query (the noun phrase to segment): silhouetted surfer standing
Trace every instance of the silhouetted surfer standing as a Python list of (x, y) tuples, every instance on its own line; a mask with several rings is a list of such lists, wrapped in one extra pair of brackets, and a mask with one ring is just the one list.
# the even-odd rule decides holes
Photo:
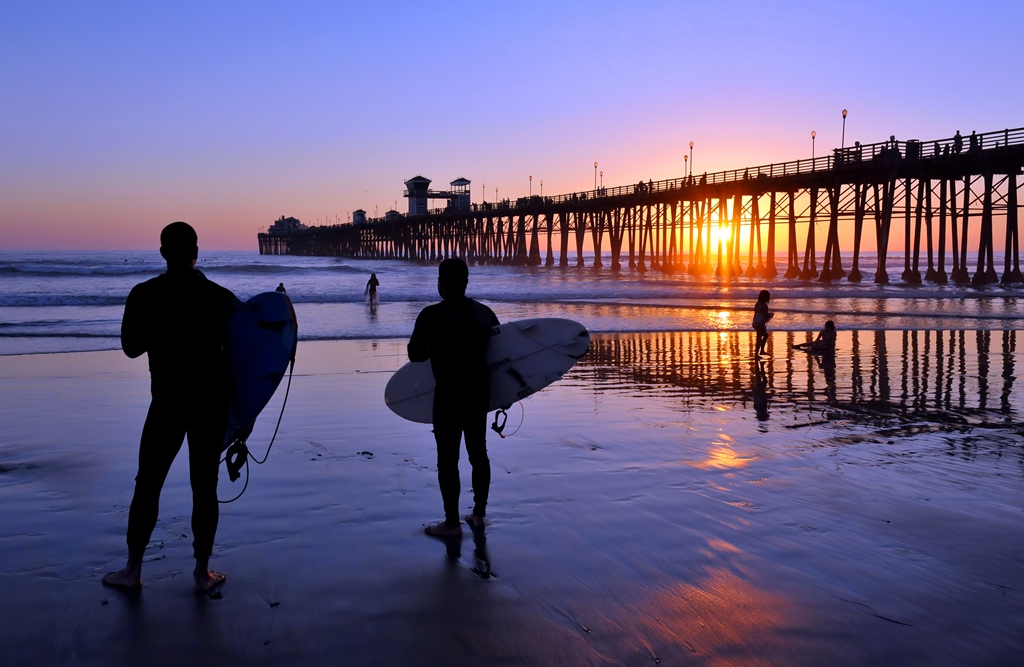
[(128, 562), (124, 569), (107, 574), (102, 580), (105, 585), (127, 588), (140, 588), (142, 559), (157, 520), (160, 493), (170, 466), (187, 434), (188, 440), (190, 480), (193, 497), (192, 526), (195, 561), (194, 591), (207, 593), (225, 580), (225, 575), (208, 568), (218, 521), (217, 483), (220, 452), (224, 439), (228, 409), (228, 377), (225, 353), (226, 325), (235, 297), (230, 291), (210, 281), (195, 266), (198, 251), (196, 231), (185, 222), (174, 222), (162, 229), (160, 253), (168, 264), (166, 273), (133, 287), (126, 303), (121, 332), (122, 349), (130, 359), (148, 353), (152, 399), (141, 437), (138, 472), (127, 528)]
[(438, 289), (442, 302), (425, 307), (418, 316), (408, 347), (409, 360), (416, 362), (430, 360), (435, 382), (433, 410), (433, 428), (437, 449), (438, 480), (443, 500), (445, 520), (425, 527), (426, 534), (442, 537), (461, 536), (462, 529), (458, 506), (460, 491), (459, 461), (460, 443), (464, 433), (467, 453), (472, 469), (474, 508), (465, 518), (472, 528), (483, 528), (490, 481), (490, 465), (486, 450), (486, 437), (489, 382), (484, 356), (491, 329), (499, 325), (498, 317), (486, 306), (465, 296), (468, 279), (468, 267), (461, 259), (449, 258), (439, 265)]

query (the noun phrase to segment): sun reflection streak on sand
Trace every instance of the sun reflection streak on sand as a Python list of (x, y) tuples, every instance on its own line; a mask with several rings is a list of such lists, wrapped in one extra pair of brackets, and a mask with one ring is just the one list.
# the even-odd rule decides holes
[[(760, 589), (730, 568), (713, 568), (693, 583), (681, 582), (655, 592), (648, 600), (638, 605), (645, 612), (640, 614), (652, 643), (682, 646), (713, 665), (726, 664), (760, 665), (779, 664), (771, 659), (770, 645), (796, 622), (796, 610), (792, 602), (781, 596)], [(707, 545), (713, 549), (735, 555), (738, 551), (733, 545), (713, 540)]]

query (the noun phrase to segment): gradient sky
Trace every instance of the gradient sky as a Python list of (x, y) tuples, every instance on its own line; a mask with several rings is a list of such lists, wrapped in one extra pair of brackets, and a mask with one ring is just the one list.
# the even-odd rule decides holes
[(0, 23), (0, 249), (153, 249), (161, 226), (179, 218), (196, 225), (203, 249), (256, 249), (255, 233), (283, 214), (308, 222), (345, 217), (353, 209), (406, 210), (402, 181), (421, 173), (441, 187), (460, 175), (472, 179), (474, 202), (486, 182), (488, 200), (526, 195), (531, 176), (552, 194), (592, 188), (596, 160), (608, 186), (683, 175), (683, 154), (692, 139), (697, 173), (811, 156), (810, 130), (816, 130), (818, 155), (840, 144), (841, 109), (849, 108), (845, 142), (940, 137), (1024, 125), (1019, 48), (1024, 2), (859, 1), (855, 2), (396, 2), (60, 2), (5, 0)]

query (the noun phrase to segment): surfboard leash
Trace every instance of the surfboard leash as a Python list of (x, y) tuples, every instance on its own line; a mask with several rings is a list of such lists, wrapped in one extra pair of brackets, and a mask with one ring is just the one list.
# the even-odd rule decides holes
[(519, 424), (514, 431), (506, 436), (503, 432), (506, 426), (507, 420), (507, 411), (503, 408), (497, 410), (491, 428), (494, 431), (503, 439), (513, 436), (519, 431), (525, 420), (525, 411), (521, 401), (516, 402), (520, 406), (521, 412), (521, 419)]
[(233, 502), (242, 496), (246, 489), (249, 481), (250, 470), (248, 462), (250, 458), (256, 463), (262, 465), (268, 458), (272, 447), (276, 439), (288, 399), (295, 361), (293, 356), (290, 363), (288, 378), (286, 385), (286, 390), (274, 433), (264, 456), (261, 460), (255, 456), (247, 446), (246, 440), (239, 440), (229, 447), (225, 456), (221, 463), (227, 461), (229, 475), (234, 482), (238, 477), (240, 469), (244, 466), (246, 474), (243, 489), (233, 498), (229, 500), (217, 500), (221, 505)]

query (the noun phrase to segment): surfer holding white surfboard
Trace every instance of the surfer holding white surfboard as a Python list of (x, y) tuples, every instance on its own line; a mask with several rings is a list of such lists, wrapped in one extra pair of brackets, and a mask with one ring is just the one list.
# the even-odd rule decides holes
[(426, 527), (426, 534), (439, 537), (457, 537), (463, 535), (459, 508), (460, 482), (458, 464), (461, 441), (464, 437), (472, 471), (474, 510), (465, 517), (471, 528), (483, 529), (490, 482), (490, 465), (486, 449), (486, 437), (489, 390), (488, 370), (485, 361), (485, 352), (490, 334), (500, 323), (491, 309), (465, 295), (468, 279), (468, 267), (461, 259), (450, 258), (440, 262), (438, 274), (438, 291), (443, 301), (424, 308), (418, 316), (408, 347), (408, 357), (413, 362), (429, 361), (435, 384), (433, 392), (432, 420), (437, 452), (438, 479), (446, 519)]
[(228, 416), (229, 398), (227, 362), (224, 349), (227, 338), (227, 322), (236, 299), (230, 291), (207, 279), (195, 266), (198, 250), (196, 231), (185, 222), (174, 222), (162, 229), (160, 253), (167, 262), (167, 272), (134, 287), (127, 300), (122, 323), (121, 340), (124, 353), (132, 359), (147, 353), (152, 383), (152, 399), (140, 442), (139, 468), (129, 515), (127, 532), (128, 558), (125, 568), (103, 576), (104, 585), (137, 590), (141, 585), (142, 559), (158, 517), (159, 498), (166, 475), (187, 434), (188, 439), (190, 480), (193, 496), (192, 530), (195, 562), (194, 591), (207, 594), (225, 580), (225, 575), (208, 569), (219, 516), (217, 489), (219, 459)]

